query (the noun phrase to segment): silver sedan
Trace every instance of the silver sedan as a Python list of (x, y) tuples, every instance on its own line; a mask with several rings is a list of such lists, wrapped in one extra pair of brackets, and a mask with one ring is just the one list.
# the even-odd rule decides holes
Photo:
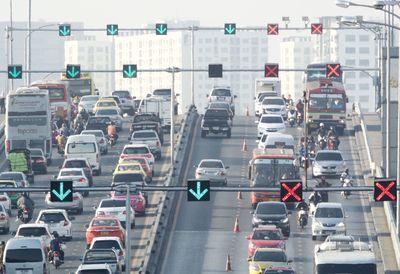
[(229, 167), (224, 165), (224, 164), (221, 160), (217, 159), (204, 159), (200, 161), (199, 165), (195, 166), (196, 168), (195, 175), (196, 179), (209, 180), (210, 182), (217, 183), (222, 183), (223, 185), (227, 185), (227, 170)]

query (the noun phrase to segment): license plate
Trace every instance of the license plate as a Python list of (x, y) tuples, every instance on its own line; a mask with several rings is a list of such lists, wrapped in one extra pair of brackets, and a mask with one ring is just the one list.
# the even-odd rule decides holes
[(221, 101), (225, 101), (225, 97), (217, 97), (217, 100)]
[(33, 274), (33, 270), (31, 269), (17, 269), (16, 272), (16, 274)]
[(219, 130), (219, 127), (213, 127), (213, 130)]
[(23, 218), (28, 218), (28, 214), (24, 213), (23, 214)]
[(109, 235), (109, 232), (102, 232), (99, 234), (104, 236), (105, 235)]

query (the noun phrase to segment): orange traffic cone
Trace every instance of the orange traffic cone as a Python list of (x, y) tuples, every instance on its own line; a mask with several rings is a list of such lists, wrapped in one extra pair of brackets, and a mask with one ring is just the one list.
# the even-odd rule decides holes
[(243, 152), (247, 152), (248, 151), (247, 146), (245, 139), (244, 138), (242, 150)]
[(237, 200), (242, 200), (242, 194), (240, 190), (237, 194)]
[(226, 267), (225, 271), (229, 272), (227, 271), (232, 271), (231, 265), (231, 261), (230, 256), (228, 253), (226, 263)]
[(234, 226), (234, 230), (232, 231), (236, 232), (240, 232), (239, 224), (239, 220), (237, 216), (235, 222)]

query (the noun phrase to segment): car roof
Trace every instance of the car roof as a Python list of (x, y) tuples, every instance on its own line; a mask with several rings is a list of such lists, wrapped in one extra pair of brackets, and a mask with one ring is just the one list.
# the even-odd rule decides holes
[[(91, 219), (94, 220), (101, 220), (99, 219), (103, 220), (107, 219), (108, 221), (108, 219), (113, 220), (119, 220), (116, 216), (110, 215), (103, 215), (99, 216), (95, 216)], [(118, 200), (116, 199), (103, 199), (101, 202), (104, 200)]]
[(68, 161), (83, 161), (88, 162), (87, 158), (79, 157), (75, 157), (77, 158), (68, 158), (64, 160), (64, 163)]
[(142, 132), (146, 132), (149, 133), (149, 132), (157, 134), (157, 132), (155, 130), (151, 129), (144, 129), (142, 130), (134, 131), (133, 134)]
[(43, 246), (43, 239), (40, 237), (14, 237), (16, 238), (11, 238), (7, 241), (6, 245), (6, 249), (12, 249), (24, 247), (27, 248), (32, 246), (38, 248), (42, 248)]
[(120, 171), (117, 171), (116, 170), (115, 175), (120, 174), (142, 174), (142, 171), (140, 170), (124, 170)]
[(283, 98), (278, 96), (267, 96), (269, 97), (265, 97), (263, 100), (263, 101), (267, 99), (279, 99), (283, 100)]
[(45, 213), (62, 213), (68, 216), (67, 211), (64, 209), (42, 209), (44, 210), (40, 210), (39, 215)]
[(82, 171), (83, 173), (83, 168), (64, 168), (60, 169), (60, 171)]
[(258, 251), (267, 252), (281, 252), (286, 254), (286, 253), (283, 249), (279, 248), (262, 247), (261, 247), (259, 248), (258, 249), (257, 247), (256, 252)]
[(208, 161), (213, 162), (211, 161), (218, 162), (222, 162), (222, 160), (218, 159), (203, 159), (199, 162)]
[(327, 202), (321, 202), (317, 204), (317, 207), (322, 208), (340, 208), (342, 209), (343, 207), (341, 203)]
[(99, 132), (103, 133), (103, 131), (101, 130), (96, 130), (92, 129), (94, 130), (83, 130), (81, 133), (81, 135), (85, 135), (86, 132)]
[(261, 118), (266, 117), (281, 117), (281, 118), (283, 117), (279, 114), (262, 114)]
[(95, 241), (107, 241), (114, 240), (119, 242), (122, 243), (122, 242), (119, 237), (112, 236), (109, 236), (105, 237), (94, 237), (92, 241), (94, 242)]
[(105, 263), (103, 264), (82, 264), (78, 267), (77, 271), (84, 270), (107, 270), (111, 271), (111, 269), (109, 265)]
[(128, 144), (124, 146), (124, 149), (127, 148), (143, 147), (145, 147), (149, 148), (150, 147), (146, 144)]
[(278, 231), (282, 230), (274, 225), (266, 225), (264, 226), (259, 226), (254, 228), (253, 231), (267, 231), (265, 230), (272, 231)]
[(327, 153), (336, 154), (340, 154), (342, 153), (338, 150), (320, 150), (316, 152), (318, 153), (316, 154), (323, 153)]
[(276, 201), (265, 201), (263, 202), (259, 202), (258, 205), (261, 205), (259, 204), (264, 205), (285, 205), (285, 203)]
[(22, 228), (37, 227), (43, 227), (50, 231), (49, 228), (49, 226), (48, 225), (43, 223), (39, 224), (33, 223), (30, 223), (26, 224), (20, 224), (18, 228), (18, 230)]

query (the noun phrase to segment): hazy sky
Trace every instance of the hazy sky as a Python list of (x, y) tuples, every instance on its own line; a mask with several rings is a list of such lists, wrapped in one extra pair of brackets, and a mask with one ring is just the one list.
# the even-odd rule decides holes
[[(218, 26), (226, 22), (235, 22), (239, 25), (263, 25), (267, 23), (280, 22), (282, 16), (290, 16), (294, 20), (301, 21), (301, 17), (306, 15), (312, 18), (323, 16), (350, 15), (381, 16), (381, 13), (371, 9), (352, 7), (345, 9), (336, 7), (335, 0), (279, 0), (275, 1), (269, 0), (203, 0), (193, 1), (171, 0), (67, 0), (32, 0), (32, 17), (34, 21), (40, 20), (61, 22), (78, 21), (83, 21), (86, 27), (101, 27), (108, 23), (116, 23), (123, 27), (138, 27), (145, 23), (168, 19), (197, 19), (204, 25), (211, 25)], [(14, 21), (25, 21), (28, 17), (28, 0), (12, 0), (14, 7)], [(0, 0), (0, 21), (9, 21), (9, 6), (10, 0)], [(358, 0), (358, 3), (372, 3), (373, 1)]]

